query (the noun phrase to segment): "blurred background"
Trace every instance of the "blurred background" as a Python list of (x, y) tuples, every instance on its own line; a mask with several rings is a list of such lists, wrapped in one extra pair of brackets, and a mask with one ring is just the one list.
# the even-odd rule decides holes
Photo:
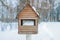
[(17, 21), (16, 17), (19, 12), (23, 9), (26, 4), (26, 2), (31, 3), (29, 4), (33, 7), (35, 7), (35, 8), (39, 14), (41, 23), (42, 21), (51, 22), (59, 22), (60, 20), (60, 1), (58, 0), (0, 0), (0, 21), (3, 22), (8, 22), (6, 23), (13, 22), (17, 22)]
[[(19, 35), (18, 32), (18, 19), (16, 19), (17, 14), (20, 12), (22, 11), (20, 10), (24, 10), (23, 9), (26, 4), (27, 1), (33, 8), (34, 6), (36, 10), (39, 14), (40, 18), (39, 23), (40, 21), (39, 25), (39, 29), (37, 30), (39, 30), (37, 35), (32, 35), (32, 39), (36, 40), (43, 40), (47, 39), (45, 40), (60, 40), (60, 22), (59, 24), (60, 20), (60, 0), (0, 0), (0, 40), (24, 40), (26, 35)], [(35, 39), (35, 38), (36, 38), (37, 39)], [(44, 39), (44, 38), (45, 38), (45, 39)]]

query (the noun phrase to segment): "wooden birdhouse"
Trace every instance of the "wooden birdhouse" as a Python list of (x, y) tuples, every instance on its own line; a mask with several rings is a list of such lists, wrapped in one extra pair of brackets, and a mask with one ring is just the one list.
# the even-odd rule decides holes
[(22, 11), (17, 15), (18, 23), (18, 33), (21, 34), (37, 34), (38, 30), (38, 23), (39, 17), (38, 12), (36, 12), (35, 8), (30, 5), (31, 4), (26, 4), (26, 5)]

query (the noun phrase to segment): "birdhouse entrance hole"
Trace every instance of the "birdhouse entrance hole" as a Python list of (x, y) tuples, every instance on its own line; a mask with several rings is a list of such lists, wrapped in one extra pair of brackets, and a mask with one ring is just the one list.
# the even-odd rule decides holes
[(22, 19), (21, 22), (21, 26), (35, 26), (35, 20), (33, 19)]

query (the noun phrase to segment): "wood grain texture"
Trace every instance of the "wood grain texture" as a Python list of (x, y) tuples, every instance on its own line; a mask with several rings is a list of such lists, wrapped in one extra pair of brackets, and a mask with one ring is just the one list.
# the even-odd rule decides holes
[(27, 4), (24, 9), (20, 12), (18, 17), (21, 18), (38, 18), (38, 15), (36, 13), (29, 4)]
[[(38, 30), (38, 18), (39, 18), (35, 11), (33, 10), (29, 4), (27, 4), (23, 10), (19, 13), (18, 18), (18, 33), (21, 34), (37, 34)], [(22, 26), (21, 24), (21, 20), (25, 20), (23, 19), (34, 20), (36, 21), (34, 23), (36, 24), (33, 26)]]

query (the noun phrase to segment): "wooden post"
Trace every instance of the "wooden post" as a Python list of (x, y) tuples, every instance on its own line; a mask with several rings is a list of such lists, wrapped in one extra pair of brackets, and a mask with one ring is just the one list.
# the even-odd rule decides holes
[(26, 34), (26, 40), (31, 40), (31, 35), (30, 34)]

